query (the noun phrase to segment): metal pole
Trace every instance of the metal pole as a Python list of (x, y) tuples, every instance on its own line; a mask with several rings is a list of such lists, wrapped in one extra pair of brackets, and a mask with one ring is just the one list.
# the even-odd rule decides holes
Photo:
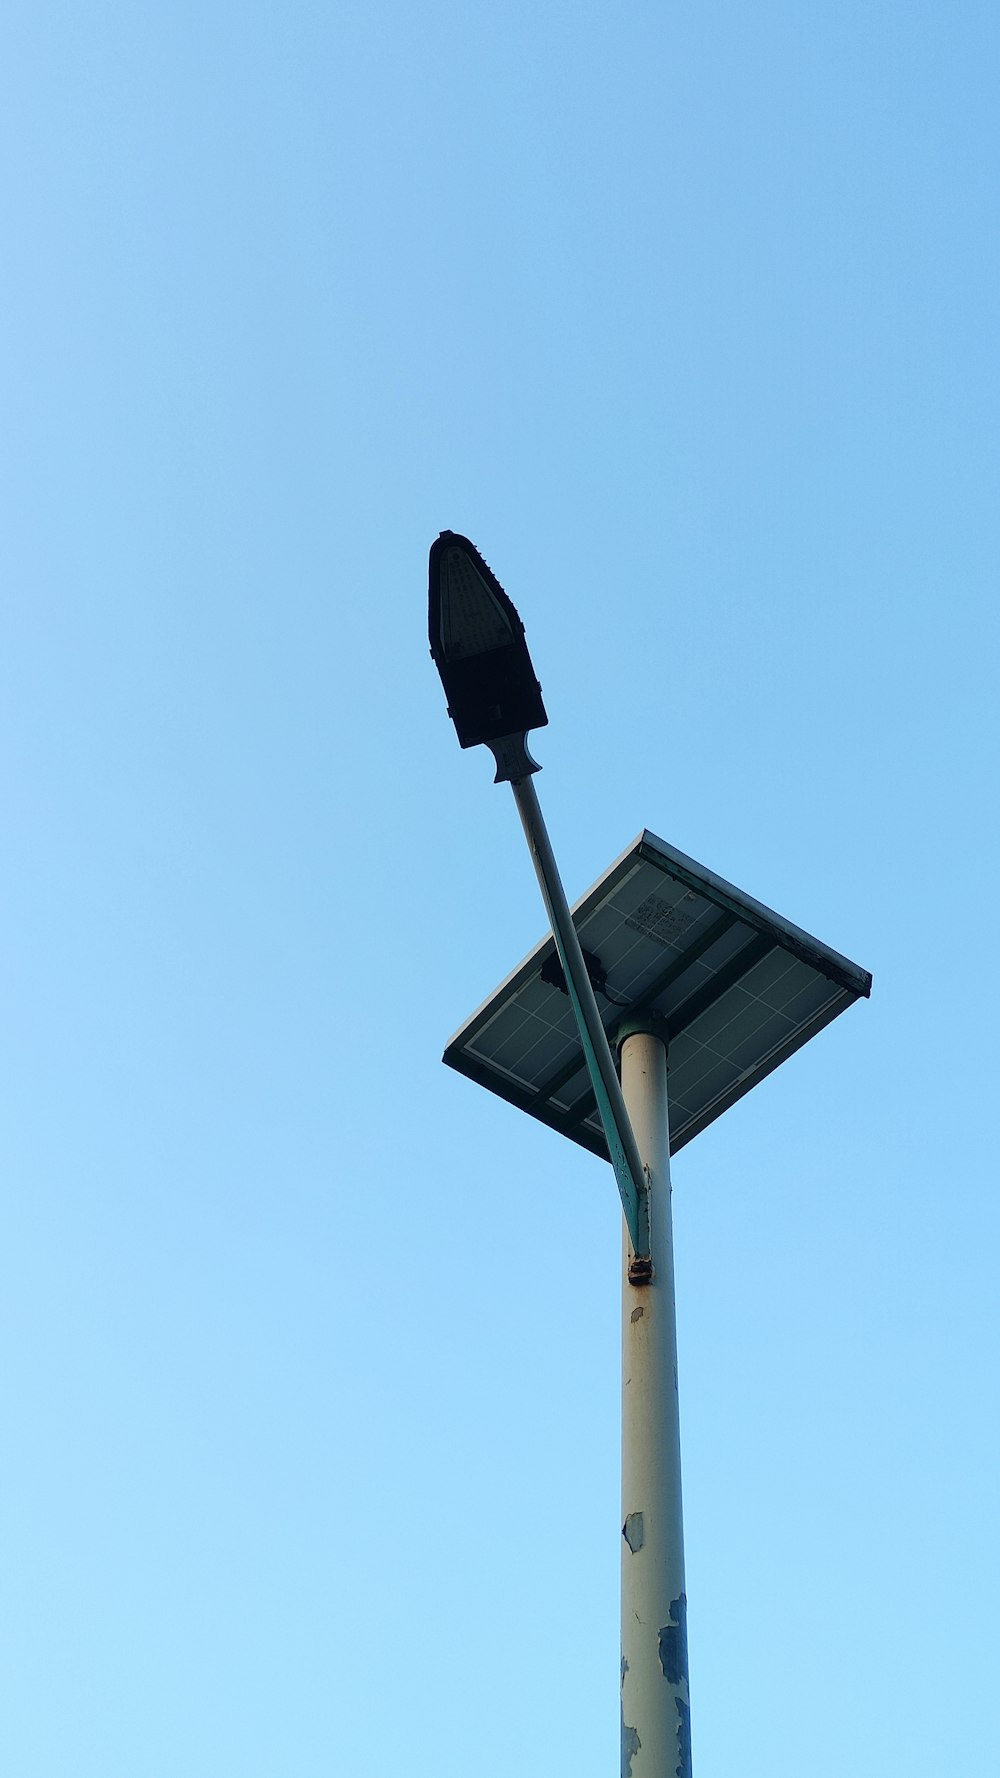
[(622, 1088), (649, 1184), (652, 1280), (638, 1286), (629, 1280), (629, 1234), (624, 1233), (622, 1375), (622, 1662), (622, 1778), (691, 1778), (691, 1754), (676, 1354), (666, 1049), (661, 1037), (641, 1030), (625, 1037), (621, 1050)]
[(518, 810), (552, 928), (574, 1014), (635, 1252), (648, 1269), (649, 1243), (648, 1200), (645, 1176), (609, 1044), (530, 774), (510, 779)]

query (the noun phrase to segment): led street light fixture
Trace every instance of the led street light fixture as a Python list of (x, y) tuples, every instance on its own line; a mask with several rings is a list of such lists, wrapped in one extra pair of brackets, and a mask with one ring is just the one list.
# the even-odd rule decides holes
[(525, 735), (529, 730), (547, 725), (547, 715), (524, 637), (524, 628), (515, 607), (474, 545), (461, 535), (445, 530), (431, 546), (429, 565), (429, 647), (445, 689), (449, 710), (463, 748)]

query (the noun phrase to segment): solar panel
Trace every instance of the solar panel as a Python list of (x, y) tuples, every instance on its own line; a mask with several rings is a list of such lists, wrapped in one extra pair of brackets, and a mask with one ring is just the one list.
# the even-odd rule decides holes
[[(646, 830), (572, 909), (581, 946), (589, 956), (601, 1014), (612, 1046), (622, 1019), (654, 1013), (668, 1039), (671, 1152), (676, 1152), (854, 1001), (871, 993), (870, 974)], [(562, 986), (551, 934), (540, 943), (457, 1032), (444, 1051), (444, 1062), (606, 1159), (608, 1155), (569, 1000)]]

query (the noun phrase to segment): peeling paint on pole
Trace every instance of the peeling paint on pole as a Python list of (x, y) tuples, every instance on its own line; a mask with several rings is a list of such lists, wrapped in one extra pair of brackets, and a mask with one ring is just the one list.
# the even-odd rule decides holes
[(634, 1728), (625, 1724), (624, 1717), (624, 1709), (622, 1709), (621, 1742), (621, 1778), (632, 1778), (632, 1760), (639, 1753), (641, 1746), (638, 1734)]
[(632, 1553), (636, 1553), (642, 1546), (644, 1539), (644, 1524), (642, 1511), (630, 1513), (626, 1518), (623, 1528), (623, 1535)]
[[(665, 1680), (673, 1687), (688, 1688), (687, 1619), (687, 1602), (685, 1594), (681, 1594), (671, 1602), (669, 1623), (660, 1629), (658, 1637), (658, 1655)], [(673, 1778), (691, 1778), (691, 1741), (689, 1704), (683, 1696), (675, 1695), (674, 1701), (677, 1714), (677, 1741), (678, 1761)]]
[(689, 1706), (683, 1698), (676, 1697), (675, 1702), (678, 1715), (677, 1739), (678, 1745), (678, 1762), (675, 1769), (675, 1778), (692, 1778), (690, 1711)]
[(688, 1677), (686, 1612), (687, 1608), (686, 1596), (682, 1594), (670, 1603), (670, 1622), (659, 1630), (658, 1653), (664, 1676), (672, 1685), (686, 1684)]

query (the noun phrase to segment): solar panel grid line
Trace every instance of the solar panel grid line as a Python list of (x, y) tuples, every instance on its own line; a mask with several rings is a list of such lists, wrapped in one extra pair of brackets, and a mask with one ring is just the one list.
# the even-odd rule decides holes
[(663, 950), (658, 946), (655, 952), (648, 946), (634, 945), (621, 961), (607, 966), (608, 984), (619, 996), (627, 996), (632, 1004), (641, 999), (651, 1003), (663, 990), (663, 984), (679, 977), (699, 959), (701, 945), (689, 953), (673, 952), (666, 970), (663, 965)]
[(579, 1053), (574, 1058), (567, 1062), (552, 1076), (543, 1081), (537, 1089), (540, 1100), (551, 1100), (577, 1075), (586, 1070), (582, 1068)]
[(816, 1010), (825, 1003), (831, 993), (838, 991), (835, 984), (815, 982), (803, 986), (795, 996), (781, 1007), (776, 1009), (795, 1024), (803, 1022)]
[[(676, 1048), (671, 1049), (671, 1082), (686, 1092), (700, 1084), (721, 1066), (732, 1080), (738, 1078), (741, 1071), (740, 1061), (710, 1040), (727, 1032), (740, 1043), (753, 1041), (756, 1033), (777, 1017), (776, 1042), (768, 1047), (769, 1051), (780, 1046), (780, 1040), (792, 1029), (791, 1022), (766, 1003), (743, 991), (742, 979), (738, 978), (725, 996), (708, 1008), (680, 1036), (688, 1036), (696, 1051), (687, 1061), (675, 1062)], [(586, 1121), (596, 1110), (585, 1073), (577, 1060), (567, 1063), (566, 1081), (579, 1074), (583, 1090), (565, 1120), (570, 1128)], [(497, 1053), (493, 1055), (493, 1065), (511, 1074)], [(713, 1021), (707, 1034), (704, 1029), (705, 1019)], [(550, 1096), (544, 1089), (539, 1089), (538, 1098)], [(706, 1066), (697, 1069), (698, 1060), (706, 1062)]]
[(691, 1098), (701, 1086), (706, 1077), (721, 1066), (729, 1070), (735, 1080), (740, 1071), (732, 1058), (710, 1046), (694, 1043), (682, 1058), (670, 1068), (672, 1096)]
[(542, 1028), (567, 1041), (574, 1041), (577, 1035), (571, 1009), (566, 1002), (566, 1012), (557, 1018), (543, 1016), (542, 1011), (524, 1008), (514, 999), (501, 1008), (496, 1017), (485, 1021), (476, 1037), (477, 1045), (487, 1054), (521, 1030), (527, 1035), (534, 1033), (536, 1028)]
[[(757, 965), (748, 970), (733, 986), (730, 995), (736, 999), (741, 999), (762, 1007), (769, 1013), (780, 1012), (785, 1004), (800, 990), (793, 981), (787, 993), (780, 996), (780, 1002), (775, 998), (768, 998), (769, 994), (778, 995), (783, 977), (779, 977), (777, 982), (760, 992), (761, 985), (757, 977)], [(730, 996), (725, 996), (723, 1000), (728, 1000)]]
[(739, 1081), (739, 1069), (729, 1061), (714, 1056), (706, 1058), (707, 1064), (688, 1091), (697, 1090), (697, 1100), (690, 1108), (689, 1115), (694, 1116), (704, 1107), (714, 1102), (734, 1087)]
[[(682, 957), (676, 959), (664, 975), (656, 979), (636, 1003), (641, 1006), (652, 1005), (663, 988), (671, 979), (684, 972), (697, 958)], [(579, 1063), (568, 1062), (537, 1089), (541, 1098), (550, 1098), (580, 1071)], [(714, 927), (703, 939), (699, 948), (706, 948), (720, 935)], [(605, 1025), (612, 1028), (620, 1020), (620, 1009), (612, 1009), (611, 1018), (605, 1018)], [(734, 924), (732, 916), (723, 916), (718, 925), (728, 928)], [(588, 941), (588, 948), (592, 948), (594, 936), (588, 929), (585, 935)]]
[(706, 1046), (711, 1054), (716, 1055), (732, 1069), (736, 1078), (741, 1078), (752, 1063), (772, 1053), (788, 1039), (794, 1028), (779, 1013), (766, 1017), (755, 1016), (751, 1022), (745, 1025), (740, 1036), (733, 1032), (725, 1048), (720, 1051)]
[(570, 1030), (561, 1030), (558, 1024), (533, 1012), (524, 1012), (515, 1005), (509, 1010), (517, 1016), (504, 1020), (499, 1020), (481, 1035), (480, 1047), (494, 1054), (513, 1045), (519, 1054), (532, 1047), (544, 1036), (572, 1043), (574, 1035)]
[[(742, 1055), (733, 1056), (695, 1035), (693, 1026), (680, 1036), (679, 1043), (690, 1043), (692, 1054), (677, 1061), (677, 1044), (671, 1046), (671, 1083), (678, 1110), (685, 1111), (687, 1095), (704, 1086), (712, 1076), (717, 1077), (717, 1088), (710, 1096), (710, 1105), (742, 1077)], [(582, 1092), (567, 1114), (545, 1120), (571, 1136), (597, 1115), (592, 1090), (578, 1062), (568, 1077), (579, 1076)], [(753, 1054), (759, 1046), (756, 1034), (771, 1019), (777, 1019), (774, 1041), (767, 1045), (766, 1056), (780, 1060), (793, 1028), (789, 1021), (762, 1002), (757, 1002), (761, 1009), (745, 1039)], [(737, 1018), (736, 1010), (722, 1022), (721, 1030), (731, 1029)], [(527, 1107), (539, 1115), (539, 1094), (533, 1094)], [(679, 1147), (685, 1139), (683, 1124), (687, 1121), (684, 1117), (677, 1131)], [(593, 1133), (600, 1142), (602, 1133), (598, 1125)], [(698, 1108), (690, 1108), (689, 1115), (697, 1115)]]
[(773, 938), (763, 933), (755, 936), (714, 976), (704, 983), (671, 1012), (668, 1022), (671, 1040), (689, 1027), (714, 1000), (721, 997), (740, 982), (745, 973), (773, 947)]
[[(746, 1006), (733, 1004), (733, 995), (729, 996), (692, 1025), (685, 1035), (702, 1049), (726, 1061), (736, 1063), (738, 1073), (743, 1070), (739, 1052), (753, 1038), (755, 1054), (759, 1049), (760, 1032), (771, 1027), (775, 1033), (775, 1043), (767, 1047), (765, 1053), (771, 1053), (784, 1036), (794, 1032), (796, 1021), (784, 1009), (774, 1007), (761, 998), (748, 994), (742, 981), (737, 990), (748, 1002)], [(818, 1011), (838, 990), (827, 982), (821, 990)], [(720, 1023), (711, 1024), (711, 1015), (714, 1011), (723, 1016)], [(720, 1040), (726, 1036), (726, 1047), (720, 1047)]]
[[(569, 1061), (559, 1068), (548, 1085), (544, 1085), (538, 1089), (541, 1097), (548, 1098), (579, 1070)], [(509, 1052), (509, 1040), (500, 1048), (492, 1049), (490, 1053), (497, 1066), (523, 1079), (523, 1070), (513, 1067), (513, 1054)], [(696, 950), (701, 951), (720, 937), (719, 927), (727, 928), (733, 925), (733, 916), (723, 915), (699, 940)], [(696, 959), (683, 955), (675, 958), (666, 973), (668, 978), (682, 972)], [(597, 936), (587, 925), (580, 936), (586, 941), (588, 948), (596, 948)], [(642, 1002), (652, 1002), (661, 986), (659, 979), (642, 996)], [(605, 1024), (613, 1027), (620, 1014), (613, 1008), (610, 1017), (605, 1017)], [(567, 1027), (567, 1039), (572, 1041), (574, 1031)], [(482, 1042), (474, 1046), (483, 1054)], [(506, 1059), (502, 1050), (508, 1050)], [(633, 943), (631, 950), (639, 948)], [(527, 989), (535, 984), (527, 983)], [(527, 1050), (524, 1057), (531, 1053)]]
[[(576, 1033), (571, 1010), (567, 1005), (565, 1012), (550, 1005), (548, 999), (539, 1001), (534, 1005), (522, 1003), (516, 996), (500, 1012), (498, 1018), (485, 1020), (474, 1039), (486, 1055), (519, 1031), (527, 1042), (541, 1030), (549, 1032), (556, 1040), (575, 1041)], [(504, 1019), (503, 1013), (511, 1015)]]
[(675, 1023), (681, 1010), (691, 1002), (703, 987), (713, 979), (712, 966), (706, 961), (697, 963), (665, 991), (655, 998), (644, 996), (641, 1002), (641, 1011), (651, 1010), (656, 1011), (668, 1025)]
[(771, 1005), (786, 1004), (802, 989), (817, 979), (830, 980), (825, 976), (818, 978), (817, 972), (798, 959), (789, 957), (785, 952), (786, 966), (779, 973), (775, 972), (772, 981), (768, 981), (766, 976), (758, 976), (757, 969), (752, 970), (745, 985), (747, 991)]
[[(468, 1039), (490, 1019), (499, 1000), (509, 998), (535, 974), (546, 958), (555, 955), (555, 947), (550, 935), (511, 972), (491, 995), (476, 1010), (446, 1046), (446, 1052), (451, 1052), (459, 1038)], [(573, 906), (574, 921), (580, 932), (597, 909), (610, 905), (612, 897), (643, 867), (638, 861), (639, 837), (614, 863), (604, 877)]]
[(821, 1012), (806, 1026), (798, 1030), (785, 1046), (781, 1046), (752, 1069), (748, 1069), (742, 1077), (725, 1093), (720, 1094), (718, 1098), (691, 1112), (686, 1123), (678, 1128), (676, 1144), (671, 1128), (671, 1153), (678, 1151), (716, 1119), (721, 1112), (730, 1108), (828, 1024), (857, 997), (839, 989), (837, 1001)]
[(842, 985), (849, 987), (856, 997), (867, 997), (871, 990), (871, 974), (832, 948), (817, 940), (804, 930), (709, 870), (645, 829), (637, 844), (640, 857), (658, 863), (703, 894), (708, 894), (719, 906), (731, 908), (738, 917), (762, 930), (778, 931), (783, 946), (823, 973), (843, 976)]
[(702, 1048), (711, 1048), (731, 1031), (738, 1040), (741, 1026), (751, 1028), (754, 1023), (760, 1024), (774, 1009), (760, 1009), (761, 1005), (753, 996), (743, 994), (738, 985), (722, 999), (710, 1005), (686, 1030)]
[(711, 927), (707, 928), (696, 945), (684, 951), (670, 963), (645, 991), (644, 1002), (651, 1006), (690, 968), (701, 960), (706, 952), (738, 923), (734, 915), (723, 913)]
[[(748, 1045), (755, 1045), (758, 1052), (763, 1048), (769, 1051), (773, 1044), (791, 1033), (794, 1027), (783, 1015), (762, 1007), (758, 1004), (751, 1003), (734, 1011), (734, 1017), (718, 1032), (702, 1037), (695, 1032), (694, 1039), (697, 1052), (725, 1062), (740, 1073), (745, 1065), (743, 1057)], [(765, 1042), (764, 1033), (770, 1034), (771, 1042)]]
[(541, 1018), (546, 1017), (546, 1010), (550, 1004), (551, 987), (538, 976), (526, 982), (518, 991), (515, 997), (516, 1002), (524, 1011), (532, 1013)]
[(485, 1058), (488, 1064), (502, 1069), (511, 1078), (519, 1080), (525, 1088), (537, 1097), (537, 1089), (528, 1068), (532, 1052), (522, 1052), (516, 1059), (505, 1062), (492, 1056)]
[(752, 966), (744, 986), (748, 992), (753, 992), (763, 998), (769, 993), (779, 991), (791, 974), (797, 981), (800, 977), (804, 969), (808, 980), (814, 979), (817, 973), (777, 944), (768, 955)]

